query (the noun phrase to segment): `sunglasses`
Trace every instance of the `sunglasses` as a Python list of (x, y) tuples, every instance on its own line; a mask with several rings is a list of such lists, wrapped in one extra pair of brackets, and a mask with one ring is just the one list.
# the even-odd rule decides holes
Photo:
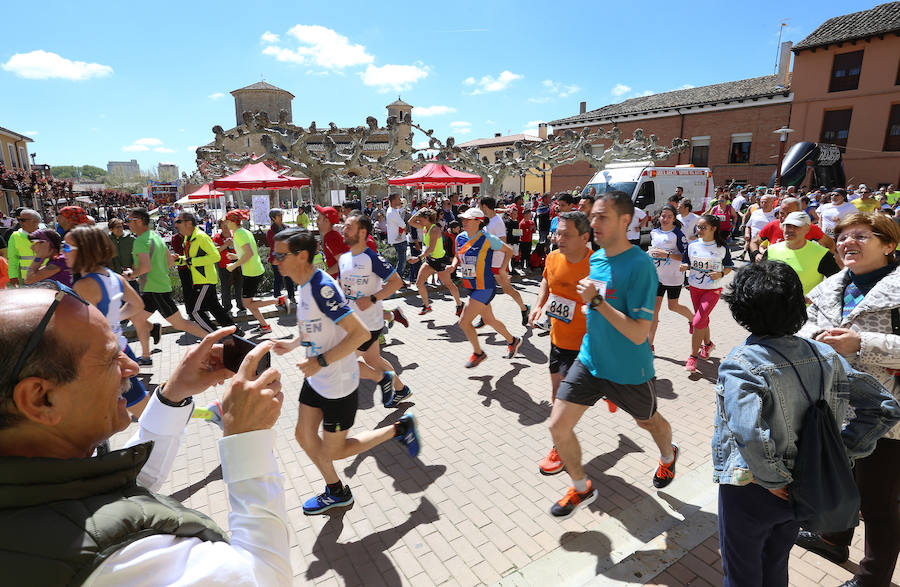
[(67, 253), (78, 250), (78, 246), (71, 245), (65, 242), (63, 242), (62, 247), (62, 252)]
[(55, 287), (57, 291), (53, 301), (36, 328), (29, 337), (18, 360), (15, 365), (12, 374), (12, 381), (18, 382), (20, 373), (29, 357), (33, 354), (40, 342), (46, 329), (48, 324), (59, 305), (66, 295), (70, 296), (85, 305), (89, 305), (89, 303), (67, 286), (56, 281), (47, 281), (46, 283)]
[(288, 255), (297, 255), (301, 251), (294, 252), (290, 251), (286, 253), (273, 252), (271, 253), (274, 259), (280, 262), (286, 259)]

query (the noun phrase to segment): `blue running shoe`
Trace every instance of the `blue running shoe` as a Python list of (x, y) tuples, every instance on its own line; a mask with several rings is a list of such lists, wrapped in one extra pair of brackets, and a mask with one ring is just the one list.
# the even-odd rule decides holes
[(399, 420), (405, 427), (405, 431), (402, 436), (398, 437), (399, 441), (406, 446), (410, 457), (416, 458), (420, 452), (422, 443), (417, 431), (416, 421), (411, 411), (407, 411)]
[(337, 494), (332, 494), (326, 485), (325, 492), (309, 499), (303, 504), (303, 511), (305, 515), (315, 515), (323, 513), (335, 507), (346, 507), (351, 506), (354, 500), (351, 492), (349, 486), (344, 485), (343, 490)]
[(394, 392), (393, 396), (390, 400), (385, 406), (387, 408), (395, 408), (401, 402), (407, 399), (412, 395), (412, 392), (407, 384), (403, 388)]
[(382, 405), (388, 408), (394, 395), (393, 372), (389, 371), (385, 371), (382, 379), (378, 383), (381, 393)]

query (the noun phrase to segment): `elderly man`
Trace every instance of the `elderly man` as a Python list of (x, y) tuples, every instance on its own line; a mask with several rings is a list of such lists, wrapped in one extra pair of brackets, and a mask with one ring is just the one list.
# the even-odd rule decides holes
[(826, 278), (840, 271), (834, 257), (826, 247), (806, 239), (811, 225), (811, 219), (805, 212), (791, 212), (782, 222), (781, 228), (785, 239), (768, 247), (762, 256), (762, 260), (769, 260), (785, 262), (799, 275), (803, 289), (804, 295)]
[(271, 429), (279, 416), (283, 399), (279, 372), (271, 368), (256, 376), (256, 366), (272, 344), (260, 345), (249, 354), (226, 390), (222, 401), (224, 437), (219, 443), (222, 471), (231, 503), (230, 536), (207, 516), (155, 492), (167, 477), (194, 407), (192, 396), (233, 375), (222, 366), (222, 348), (214, 344), (232, 329), (218, 330), (186, 353), (169, 378), (152, 396), (126, 448), (92, 458), (97, 446), (131, 424), (123, 394), (139, 367), (123, 353), (102, 312), (67, 290), (21, 289), (0, 292), (0, 346), (14, 351), (0, 354), (0, 548), (5, 583), (13, 585), (127, 585), (150, 582), (158, 584), (218, 584), (242, 582), (264, 585), (289, 584), (292, 577), (283, 487), (273, 452), (275, 434)]
[(124, 270), (133, 268), (133, 248), (135, 237), (131, 232), (126, 232), (123, 221), (118, 218), (114, 218), (109, 221), (108, 225), (110, 232), (110, 237), (114, 244), (117, 252), (116, 256), (111, 260), (110, 267), (114, 271), (121, 274)]
[(873, 198), (870, 189), (864, 184), (860, 184), (856, 192), (858, 196), (857, 198), (851, 200), (851, 202), (860, 212), (869, 213), (878, 209), (878, 202)]
[(35, 257), (29, 237), (30, 233), (38, 230), (42, 218), (35, 210), (25, 208), (18, 214), (19, 229), (10, 234), (7, 250), (9, 284), (13, 286), (24, 284), (27, 272)]
[[(778, 218), (765, 225), (750, 242), (750, 260), (756, 262), (762, 254), (761, 247), (763, 240), (768, 241), (770, 245), (784, 240), (784, 235), (781, 226), (781, 221), (791, 213), (800, 211), (800, 202), (798, 198), (789, 197), (782, 200), (778, 212)], [(816, 225), (811, 225), (806, 235), (806, 239), (818, 241), (823, 246), (833, 253), (835, 244), (833, 240), (829, 237)]]

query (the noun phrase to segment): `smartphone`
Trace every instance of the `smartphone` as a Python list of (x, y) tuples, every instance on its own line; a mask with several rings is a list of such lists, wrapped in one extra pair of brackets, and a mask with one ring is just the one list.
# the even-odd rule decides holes
[[(238, 371), (246, 355), (257, 346), (257, 344), (245, 338), (235, 335), (231, 335), (223, 340), (223, 361), (225, 368), (235, 373)], [(260, 360), (255, 373), (259, 375), (271, 366), (271, 356), (268, 351)]]

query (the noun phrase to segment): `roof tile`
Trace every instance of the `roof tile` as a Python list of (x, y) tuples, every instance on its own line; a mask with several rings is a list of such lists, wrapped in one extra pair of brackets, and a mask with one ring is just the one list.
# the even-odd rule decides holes
[(900, 31), (900, 2), (892, 2), (879, 5), (871, 9), (839, 16), (827, 20), (799, 43), (793, 47), (794, 52), (835, 43), (849, 41), (892, 32)]

